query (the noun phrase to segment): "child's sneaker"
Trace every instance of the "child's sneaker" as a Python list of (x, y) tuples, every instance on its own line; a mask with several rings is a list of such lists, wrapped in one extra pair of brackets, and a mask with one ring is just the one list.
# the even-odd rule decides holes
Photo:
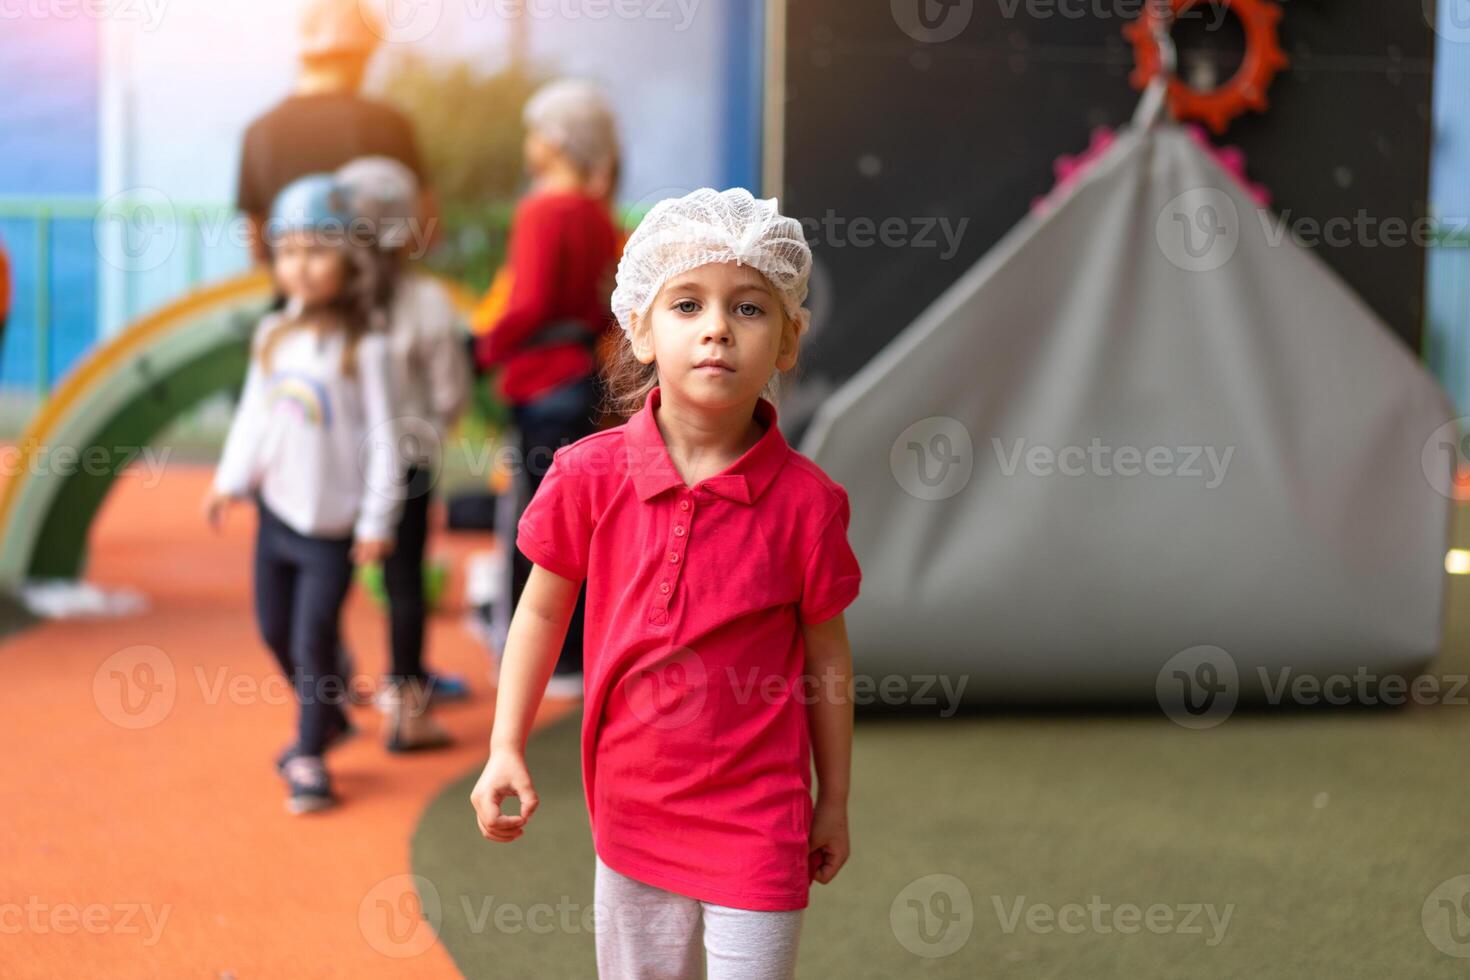
[(386, 746), (389, 752), (400, 753), (437, 748), (449, 745), (452, 741), (448, 732), (434, 720), (429, 711), (431, 697), (428, 685), (421, 681), (395, 681), (385, 685), (382, 699), (387, 731)]
[[(335, 748), (356, 734), (356, 729), (345, 712), (339, 712), (335, 720), (328, 729), (324, 749), (329, 750)], [(288, 761), (292, 758), (300, 755), (299, 743), (293, 742), (279, 753), (275, 761), (275, 765), (278, 773), (284, 774), (284, 769)]]
[(287, 760), (283, 768), (283, 775), (290, 791), (285, 806), (290, 813), (297, 815), (318, 811), (335, 805), (337, 801), (331, 790), (329, 778), (321, 756), (296, 755)]
[(454, 674), (432, 673), (429, 676), (429, 687), (431, 703), (453, 703), (467, 700), (471, 694), (468, 683), (462, 676)]

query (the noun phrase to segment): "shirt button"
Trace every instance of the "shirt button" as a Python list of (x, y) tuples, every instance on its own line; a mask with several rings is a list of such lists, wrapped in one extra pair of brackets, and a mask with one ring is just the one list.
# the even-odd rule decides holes
[(671, 563), (677, 563), (679, 559), (677, 552), (668, 552), (668, 561)]
[(681, 525), (674, 527), (674, 534), (677, 536), (683, 536), (685, 533), (685, 528)]
[(690, 504), (688, 500), (680, 500), (680, 509), (685, 511), (689, 510)]
[(671, 588), (670, 584), (666, 580), (659, 585), (660, 592), (665, 594), (669, 593)]

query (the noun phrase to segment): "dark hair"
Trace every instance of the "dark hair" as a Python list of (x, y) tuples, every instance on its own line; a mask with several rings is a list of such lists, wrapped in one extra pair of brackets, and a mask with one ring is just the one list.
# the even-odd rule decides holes
[(391, 308), (407, 270), (408, 263), (407, 249), (401, 248), (378, 248), (368, 250), (374, 278), (373, 295), (375, 305), (385, 313)]

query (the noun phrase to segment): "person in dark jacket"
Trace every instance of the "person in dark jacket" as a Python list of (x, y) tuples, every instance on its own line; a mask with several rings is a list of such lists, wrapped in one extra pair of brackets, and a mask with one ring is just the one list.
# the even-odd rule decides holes
[(430, 245), (437, 232), (439, 209), (420, 156), (412, 123), (395, 108), (358, 94), (370, 61), (382, 39), (383, 29), (357, 0), (308, 0), (300, 20), (302, 75), (290, 96), (250, 124), (245, 134), (239, 168), (237, 207), (247, 218), (252, 256), (260, 264), (269, 261), (262, 230), (271, 205), (282, 188), (304, 175), (334, 171), (361, 157), (385, 156), (400, 161), (413, 172), (420, 185), (419, 224), (422, 250)]

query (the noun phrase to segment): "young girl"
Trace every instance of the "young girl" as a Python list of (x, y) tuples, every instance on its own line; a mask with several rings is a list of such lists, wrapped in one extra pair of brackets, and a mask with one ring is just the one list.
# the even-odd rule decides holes
[(390, 408), (388, 346), (384, 336), (369, 333), (375, 322), (375, 288), (371, 257), (350, 243), (354, 233), (344, 191), (330, 175), (312, 175), (292, 183), (278, 196), (268, 225), (275, 278), (286, 309), (266, 316), (256, 329), (245, 387), (203, 510), (217, 529), (230, 502), (258, 493), (259, 523), (254, 566), (256, 613), (262, 637), (294, 684), (300, 709), (297, 741), (277, 760), (288, 789), (287, 809), (297, 814), (326, 808), (335, 802), (322, 757), (330, 743), (349, 729), (344, 711), (345, 681), (337, 673), (339, 614), (351, 580), (353, 562), (381, 561), (389, 552), (402, 493), (402, 471)]
[(405, 476), (406, 497), (395, 531), (394, 550), (382, 566), (389, 607), (391, 670), (381, 700), (386, 716), (386, 747), (394, 753), (445, 747), (451, 739), (430, 713), (431, 696), (440, 682), (426, 671), (423, 657), (426, 610), (424, 567), (433, 486), (439, 467), (442, 444), (468, 400), (470, 376), (459, 319), (450, 295), (434, 278), (416, 272), (408, 261), (418, 228), (419, 184), (411, 169), (389, 157), (363, 157), (339, 169), (335, 175), (351, 196), (351, 210), (370, 227), (376, 251), (380, 307), (386, 310), (393, 377), (394, 408), (409, 466)]
[[(593, 434), (559, 450), (518, 528), (517, 545), (535, 564), (506, 646), (488, 762), (470, 797), (484, 838), (508, 843), (524, 835), (538, 803), (522, 750), (582, 581), (587, 582), (586, 701), (582, 732), (584, 787), (596, 849), (597, 958), (602, 978), (699, 977), (703, 959), (713, 980), (791, 977), (810, 881), (830, 882), (848, 858), (847, 804), (851, 734), (851, 661), (842, 612), (858, 595), (861, 573), (847, 538), (847, 492), (783, 440), (770, 394), (774, 377), (796, 365), (811, 258), (799, 224), (743, 190), (706, 190), (656, 204), (632, 235), (618, 269), (613, 308), (628, 338), (609, 377), (611, 396), (641, 407), (625, 425)], [(501, 814), (500, 803), (518, 796), (520, 815)], [(815, 805), (809, 791), (814, 760), (818, 784)]]

